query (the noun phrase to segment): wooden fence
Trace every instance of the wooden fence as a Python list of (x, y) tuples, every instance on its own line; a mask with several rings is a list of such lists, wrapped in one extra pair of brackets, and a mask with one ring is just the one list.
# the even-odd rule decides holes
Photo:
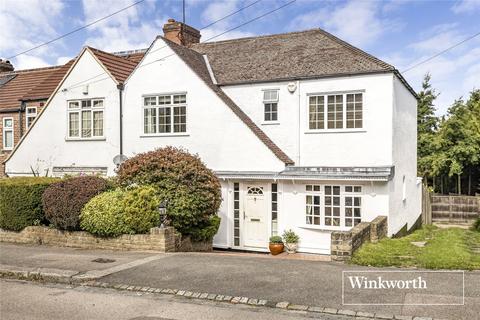
[(432, 198), (432, 194), (428, 189), (428, 188), (424, 183), (422, 186), (422, 223), (425, 224), (432, 224), (432, 208), (431, 204)]
[(431, 195), (431, 216), (433, 222), (459, 224), (470, 224), (478, 218), (480, 214), (480, 197), (459, 195), (435, 195)]

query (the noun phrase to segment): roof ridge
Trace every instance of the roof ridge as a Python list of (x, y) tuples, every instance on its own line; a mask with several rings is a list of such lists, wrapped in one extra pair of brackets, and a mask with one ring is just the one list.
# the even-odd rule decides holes
[(131, 64), (135, 64), (136, 66), (136, 63), (125, 57), (120, 56), (115, 54), (104, 51), (93, 47), (87, 46), (90, 50), (99, 52), (100, 53), (105, 54), (110, 56), (121, 60), (122, 61), (128, 62)]

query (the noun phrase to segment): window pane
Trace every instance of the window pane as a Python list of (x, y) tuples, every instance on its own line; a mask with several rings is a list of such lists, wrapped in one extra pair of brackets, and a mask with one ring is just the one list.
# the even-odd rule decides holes
[(185, 105), (180, 107), (174, 107), (174, 132), (186, 132), (186, 109)]
[(97, 111), (93, 112), (93, 136), (98, 136), (96, 137), (103, 136), (103, 111)]
[(347, 94), (347, 128), (362, 128), (362, 93), (357, 94)]
[(168, 108), (160, 108), (158, 109), (159, 113), (159, 132), (162, 133), (167, 133), (171, 132), (171, 108), (167, 107)]
[(328, 118), (327, 122), (328, 124), (327, 128), (332, 129), (343, 128), (343, 95), (329, 95), (328, 98), (327, 110), (328, 114)]
[(69, 113), (69, 136), (72, 137), (78, 137), (79, 135), (79, 113), (77, 112), (73, 112), (75, 113)]
[(69, 107), (70, 109), (74, 109), (79, 108), (79, 102), (77, 101), (71, 101), (73, 102), (69, 102)]
[(90, 108), (91, 106), (91, 100), (82, 100), (82, 108)]
[(92, 122), (91, 115), (92, 117), (91, 111), (82, 111), (82, 137), (91, 137), (92, 133), (91, 130)]
[(309, 129), (324, 129), (324, 97), (322, 96), (313, 96), (309, 98)]
[(102, 108), (103, 106), (103, 100), (93, 100), (93, 107), (96, 108)]
[(144, 132), (145, 134), (149, 134), (156, 133), (157, 125), (157, 116), (156, 109), (154, 108), (148, 108), (144, 109)]
[(186, 95), (174, 95), (174, 104), (186, 103)]
[(13, 131), (9, 130), (10, 131), (4, 131), (5, 136), (4, 139), (4, 148), (13, 148)]
[(145, 97), (144, 100), (144, 104), (145, 106), (149, 106), (156, 105), (157, 100), (156, 99), (158, 98), (154, 97)]
[(163, 104), (171, 104), (171, 96), (159, 96), (158, 99), (158, 104), (162, 105)]

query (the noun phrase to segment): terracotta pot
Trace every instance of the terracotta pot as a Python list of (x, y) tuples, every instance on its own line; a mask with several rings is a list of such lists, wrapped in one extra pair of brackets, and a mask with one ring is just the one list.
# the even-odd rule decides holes
[(273, 255), (277, 255), (283, 252), (284, 248), (284, 244), (282, 243), (270, 243), (269, 246), (270, 253)]

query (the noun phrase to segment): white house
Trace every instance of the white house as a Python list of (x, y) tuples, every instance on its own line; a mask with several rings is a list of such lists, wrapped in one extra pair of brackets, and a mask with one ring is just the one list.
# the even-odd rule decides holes
[(170, 19), (164, 28), (165, 36), (156, 38), (138, 63), (128, 56), (107, 53), (88, 47), (82, 50), (28, 133), (6, 161), (6, 172), (10, 177), (35, 173), (53, 175), (80, 172), (99, 172), (114, 176), (116, 167), (112, 160), (118, 154), (129, 156), (169, 145), (181, 147), (199, 155), (209, 168), (213, 169), (221, 181), (223, 201), (219, 212), (222, 222), (214, 241), (215, 247), (262, 251), (267, 250), (269, 236), (291, 228), (300, 236), (299, 251), (329, 254), (331, 230), (348, 230), (361, 221), (370, 221), (380, 215), (388, 216), (388, 231), (391, 236), (404, 227), (410, 229), (420, 216), (420, 184), (416, 176), (416, 94), (394, 67), (358, 49), (320, 29), (199, 44), (199, 31)]

